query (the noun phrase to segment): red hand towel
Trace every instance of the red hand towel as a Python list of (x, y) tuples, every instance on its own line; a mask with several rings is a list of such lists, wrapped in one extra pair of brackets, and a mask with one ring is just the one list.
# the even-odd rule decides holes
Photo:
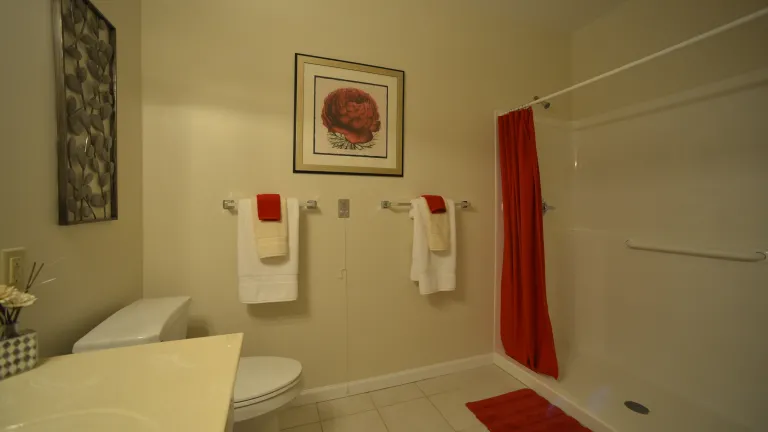
[(444, 199), (440, 196), (432, 195), (421, 195), (425, 199), (432, 214), (442, 213), (446, 213), (446, 208)]
[(259, 221), (281, 221), (281, 202), (279, 194), (257, 194), (257, 208)]

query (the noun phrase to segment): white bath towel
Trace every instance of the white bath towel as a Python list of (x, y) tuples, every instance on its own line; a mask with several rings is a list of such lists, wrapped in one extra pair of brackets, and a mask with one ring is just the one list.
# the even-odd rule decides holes
[(299, 235), (299, 207), (298, 200), (294, 198), (286, 198), (287, 215), (282, 215), (288, 225), (288, 252), (287, 256), (259, 259), (256, 247), (253, 218), (253, 206), (250, 199), (242, 199), (238, 204), (238, 231), (237, 236), (238, 256), (239, 296), (241, 303), (263, 303), (292, 301), (297, 299), (298, 293)]
[[(449, 215), (447, 210), (443, 213), (432, 213), (429, 211), (426, 218), (427, 226), (428, 246), (431, 251), (446, 251), (450, 250), (450, 230)], [(420, 198), (424, 200), (426, 204), (426, 198)], [(426, 208), (429, 210), (428, 203)]]
[(425, 295), (441, 291), (451, 291), (456, 289), (456, 274), (455, 276), (457, 246), (456, 239), (455, 206), (453, 200), (445, 199), (446, 209), (449, 221), (450, 241), (450, 249), (443, 251), (430, 251), (427, 225), (430, 212), (426, 202), (422, 197), (411, 201), (410, 217), (414, 220), (412, 255), (411, 280), (418, 282), (420, 294)]
[(288, 242), (288, 235), (287, 200), (281, 197), (281, 219), (278, 221), (263, 221), (258, 218), (258, 207), (256, 198), (251, 200), (251, 207), (253, 222), (256, 248), (259, 258), (263, 259), (272, 257), (287, 256), (289, 247)]

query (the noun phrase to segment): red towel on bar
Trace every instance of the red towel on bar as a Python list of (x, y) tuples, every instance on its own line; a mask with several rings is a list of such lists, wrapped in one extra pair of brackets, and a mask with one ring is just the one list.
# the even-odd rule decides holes
[(434, 195), (421, 195), (425, 199), (432, 214), (441, 213), (446, 213), (446, 208), (444, 199), (440, 196)]
[(258, 219), (262, 221), (281, 221), (281, 202), (279, 194), (257, 194), (257, 205)]

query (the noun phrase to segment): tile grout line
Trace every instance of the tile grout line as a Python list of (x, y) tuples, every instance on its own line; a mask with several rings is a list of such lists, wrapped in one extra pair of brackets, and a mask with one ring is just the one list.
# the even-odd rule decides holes
[[(318, 421), (321, 431), (324, 432), (323, 422), (338, 419), (352, 415), (360, 414), (371, 411), (376, 411), (386, 431), (389, 432), (389, 429), (385, 421), (381, 412), (381, 408), (385, 408), (402, 403), (405, 403), (417, 400), (424, 397), (429, 403), (440, 415), (449, 427), (456, 432), (461, 432), (454, 428), (442, 412), (433, 402), (430, 397), (451, 392), (459, 389), (455, 389), (440, 391), (436, 393), (429, 395), (417, 384), (423, 380), (410, 383), (404, 384), (402, 385), (414, 384), (422, 395), (418, 398), (400, 402), (382, 407), (380, 407), (373, 403), (372, 393), (380, 390), (366, 392), (361, 394), (365, 394), (370, 397), (373, 404), (373, 409), (365, 410), (352, 414), (348, 414), (323, 420), (320, 415), (319, 410), (319, 403), (313, 403), (318, 414)], [(344, 399), (352, 396), (345, 396), (337, 399)]]
[(440, 415), (452, 430), (459, 432), (451, 424), (442, 412), (433, 402), (429, 397), (426, 397), (427, 400), (435, 409)]
[(414, 383), (419, 390), (424, 396), (424, 397), (435, 409), (445, 421), (448, 426), (455, 431), (458, 432), (451, 424), (442, 412), (433, 402), (430, 398), (432, 396), (443, 393), (447, 393), (447, 390), (446, 392), (442, 392), (436, 393), (432, 395), (431, 396), (426, 394), (426, 392), (422, 389), (418, 385)]
[(320, 426), (320, 431), (323, 432), (324, 432), (323, 423), (321, 418), (320, 417), (319, 408), (318, 403), (314, 403), (315, 409), (318, 415), (318, 422)]
[(388, 428), (384, 419), (380, 411), (381, 407), (377, 406), (372, 396), (373, 391), (365, 393), (368, 394), (371, 399), (371, 401), (374, 406), (374, 408), (381, 421), (382, 424), (384, 425), (385, 431), (389, 432), (389, 428)]
[(301, 405), (303, 406), (291, 407), (294, 408), (298, 408), (307, 407), (313, 405), (317, 414), (317, 421), (312, 421), (308, 423), (297, 424), (284, 429), (278, 422), (279, 432), (284, 432), (293, 430), (299, 428), (312, 425), (316, 423), (320, 426), (321, 432), (323, 432), (322, 423), (322, 419), (320, 418), (318, 404), (316, 403), (310, 403), (312, 404)]
[(379, 407), (376, 407), (376, 411), (380, 418), (382, 423), (383, 424), (386, 431), (389, 432), (389, 428), (388, 428), (386, 423), (379, 409)]
[[(414, 385), (422, 395), (421, 397), (413, 399), (406, 401), (399, 402), (388, 406), (393, 406), (399, 404), (415, 401), (421, 398), (426, 399), (431, 406), (438, 412), (445, 422), (453, 431), (458, 432), (451, 424), (448, 420), (438, 408), (434, 404), (426, 393), (422, 388), (418, 386), (418, 380), (417, 382), (409, 383)], [(384, 424), (387, 431), (389, 431), (384, 420), (382, 414), (381, 416), (380, 408), (387, 408), (385, 407), (380, 407), (376, 406), (376, 409)], [(443, 393), (447, 393), (449, 391), (432, 394), (432, 396)]]

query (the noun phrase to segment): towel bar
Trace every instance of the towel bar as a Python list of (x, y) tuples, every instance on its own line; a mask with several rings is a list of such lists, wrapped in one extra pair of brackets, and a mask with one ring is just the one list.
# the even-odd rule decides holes
[[(236, 200), (222, 200), (222, 208), (226, 210), (237, 210), (237, 204)], [(318, 204), (316, 200), (308, 200), (300, 203), (300, 207), (308, 209), (318, 209)]]
[[(380, 201), (380, 206), (382, 209), (386, 209), (394, 207), (410, 207), (410, 202), (395, 202), (386, 200)], [(463, 209), (467, 209), (467, 208), (471, 207), (471, 203), (465, 200), (461, 201), (455, 203), (455, 205)]]

